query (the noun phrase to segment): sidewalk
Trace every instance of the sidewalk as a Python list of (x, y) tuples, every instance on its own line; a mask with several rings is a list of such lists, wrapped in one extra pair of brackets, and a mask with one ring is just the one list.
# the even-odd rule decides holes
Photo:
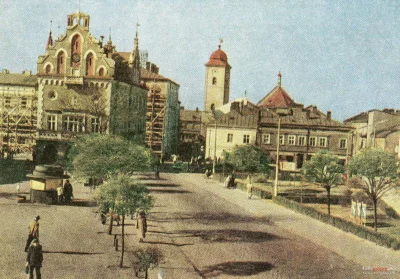
[(305, 238), (334, 252), (367, 268), (381, 267), (399, 269), (400, 255), (400, 251), (395, 251), (378, 245), (372, 242), (365, 240), (354, 235), (343, 231), (307, 216), (300, 214), (278, 205), (269, 200), (262, 200), (258, 198), (248, 199), (246, 193), (237, 189), (228, 189), (224, 188), (222, 183), (210, 179), (206, 185), (213, 194), (217, 195), (226, 200), (234, 203), (241, 207), (242, 209), (259, 217), (268, 217), (277, 225), (293, 233)]

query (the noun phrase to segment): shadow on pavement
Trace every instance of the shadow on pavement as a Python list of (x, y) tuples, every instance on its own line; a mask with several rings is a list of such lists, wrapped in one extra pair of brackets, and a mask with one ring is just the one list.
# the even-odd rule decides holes
[(209, 266), (205, 269), (201, 271), (202, 275), (207, 278), (218, 277), (223, 275), (240, 276), (248, 276), (255, 275), (262, 272), (269, 271), (273, 268), (273, 265), (267, 262), (255, 262), (250, 261), (246, 262), (227, 262)]
[(213, 242), (250, 242), (255, 243), (269, 241), (282, 238), (270, 233), (258, 231), (238, 230), (231, 230), (228, 229), (224, 230), (182, 230), (175, 233), (184, 234), (184, 236), (178, 236), (181, 237), (198, 237), (204, 241)]
[(219, 214), (213, 213), (202, 212), (193, 214), (190, 215), (185, 213), (179, 214), (175, 217), (165, 218), (166, 217), (158, 218), (154, 218), (155, 221), (160, 222), (176, 221), (183, 220), (187, 221), (191, 220), (195, 221), (199, 223), (204, 223), (208, 224), (213, 223), (218, 223), (218, 225), (221, 221), (228, 222), (243, 222), (248, 223), (246, 222), (260, 223), (269, 225), (273, 224), (272, 220), (268, 217), (260, 217), (241, 215), (234, 214), (228, 213), (217, 213)]
[(172, 183), (161, 183), (163, 184), (157, 183), (145, 183), (145, 186), (150, 187), (180, 187), (180, 185)]
[(192, 192), (184, 190), (176, 190), (160, 189), (150, 189), (150, 193), (154, 193), (167, 194), (185, 194), (192, 193)]
[(92, 200), (74, 199), (73, 199), (71, 203), (64, 203), (60, 205), (64, 205), (69, 206), (84, 207), (94, 207), (96, 206), (96, 202)]
[(88, 252), (84, 252), (68, 251), (43, 251), (43, 253), (47, 253), (51, 254), (54, 253), (59, 254), (63, 254), (80, 255), (98, 255), (103, 254), (105, 253)]
[(163, 245), (168, 245), (172, 246), (181, 247), (186, 246), (193, 245), (192, 243), (182, 244), (178, 244), (170, 242), (166, 242), (152, 241), (148, 241), (144, 240), (142, 243), (152, 244)]

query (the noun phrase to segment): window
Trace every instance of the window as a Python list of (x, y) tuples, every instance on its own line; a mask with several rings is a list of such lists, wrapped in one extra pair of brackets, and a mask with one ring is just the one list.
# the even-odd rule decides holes
[(346, 149), (347, 147), (347, 139), (340, 139), (339, 144), (339, 148), (342, 149)]
[(227, 136), (227, 142), (233, 142), (233, 134), (232, 133), (228, 133)]
[(291, 145), (295, 145), (296, 143), (296, 136), (294, 135), (289, 135), (288, 138), (288, 144)]
[(63, 51), (59, 52), (59, 53), (57, 57), (57, 74), (64, 74), (65, 70), (65, 55)]
[(262, 134), (262, 143), (265, 144), (270, 144), (270, 140), (271, 140), (270, 134)]
[(298, 136), (298, 145), (303, 146), (307, 145), (306, 144), (306, 136)]
[(279, 143), (280, 145), (284, 145), (285, 144), (285, 140), (284, 135), (280, 135), (279, 138)]
[(48, 74), (51, 72), (51, 66), (49, 63), (45, 68), (45, 73)]
[(89, 53), (86, 58), (86, 75), (89, 76), (93, 76), (94, 74), (94, 62), (93, 64), (94, 58), (92, 53)]
[(91, 124), (92, 132), (97, 133), (101, 132), (100, 131), (100, 122), (99, 118), (92, 118), (91, 120)]
[(104, 68), (100, 68), (99, 71), (99, 76), (104, 76), (105, 72)]
[(310, 137), (309, 140), (309, 145), (312, 146), (316, 146), (317, 144), (317, 138), (315, 137)]
[(22, 108), (26, 108), (27, 106), (27, 98), (26, 97), (22, 97), (21, 100), (21, 106)]
[(63, 118), (63, 128), (65, 131), (76, 132), (84, 132), (83, 117), (77, 116), (66, 116), (64, 117)]
[(248, 144), (249, 144), (250, 140), (250, 135), (247, 134), (243, 136), (243, 143)]
[(217, 80), (216, 77), (213, 77), (212, 82), (213, 85), (216, 85), (217, 84)]
[(10, 107), (11, 105), (11, 97), (5, 97), (5, 105), (6, 107)]
[(48, 115), (47, 118), (48, 130), (56, 131), (57, 129), (57, 115)]
[(319, 137), (318, 140), (318, 145), (321, 147), (327, 147), (327, 138), (325, 137)]

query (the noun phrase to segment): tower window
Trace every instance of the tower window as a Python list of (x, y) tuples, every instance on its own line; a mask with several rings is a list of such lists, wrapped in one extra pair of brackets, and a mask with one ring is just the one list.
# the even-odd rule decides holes
[(45, 73), (48, 74), (51, 72), (51, 65), (47, 65), (45, 69)]
[(104, 68), (100, 68), (99, 71), (99, 76), (104, 76), (105, 70), (104, 72)]
[(95, 75), (94, 74), (94, 66), (93, 59), (94, 61), (93, 55), (94, 54), (90, 53), (87, 55), (86, 62), (86, 75), (89, 76)]
[(63, 51), (59, 52), (59, 53), (57, 57), (57, 74), (64, 74), (65, 70), (65, 55)]
[(217, 78), (215, 77), (213, 77), (212, 82), (213, 85), (216, 85), (217, 83)]

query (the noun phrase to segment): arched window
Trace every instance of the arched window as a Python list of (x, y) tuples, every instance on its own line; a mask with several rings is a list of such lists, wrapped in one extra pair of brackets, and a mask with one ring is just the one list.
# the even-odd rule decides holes
[(72, 38), (71, 45), (71, 65), (74, 67), (76, 67), (80, 65), (81, 53), (81, 41), (82, 43), (81, 36), (78, 34), (77, 34)]
[(51, 72), (51, 66), (49, 63), (45, 68), (45, 73), (48, 74)]
[(211, 110), (211, 111), (215, 111), (215, 104), (211, 104), (211, 108), (210, 106)]
[(89, 76), (93, 76), (94, 74), (94, 58), (92, 53), (89, 53), (86, 58), (86, 75)]
[(65, 72), (65, 53), (62, 51), (60, 51), (57, 56), (57, 74), (64, 74)]
[(217, 83), (217, 78), (215, 77), (213, 77), (212, 82), (213, 85), (216, 85)]
[(99, 71), (99, 76), (104, 76), (105, 72), (104, 68), (100, 68)]

